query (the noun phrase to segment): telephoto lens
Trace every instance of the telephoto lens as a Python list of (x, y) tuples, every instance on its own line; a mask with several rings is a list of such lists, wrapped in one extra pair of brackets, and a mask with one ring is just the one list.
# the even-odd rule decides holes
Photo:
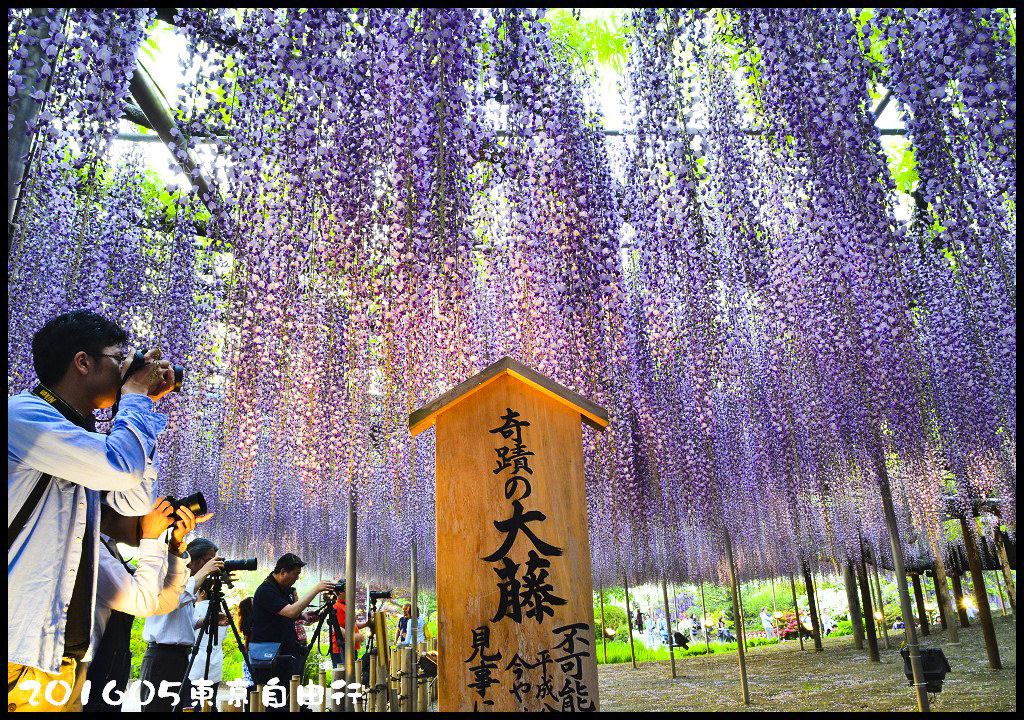
[(254, 557), (248, 559), (226, 560), (223, 562), (225, 572), (242, 571), (255, 571), (257, 568), (257, 559)]
[[(167, 496), (166, 500), (170, 503), (175, 510), (179, 507), (185, 506), (197, 517), (207, 514), (208, 510), (206, 500), (201, 492), (196, 492), (179, 500), (176, 499), (171, 496)], [(255, 558), (252, 562), (255, 563)]]

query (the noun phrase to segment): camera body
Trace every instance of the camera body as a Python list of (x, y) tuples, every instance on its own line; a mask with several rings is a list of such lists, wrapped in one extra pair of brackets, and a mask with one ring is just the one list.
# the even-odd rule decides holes
[(385, 591), (374, 591), (370, 590), (370, 597), (371, 601), (374, 601), (382, 599), (392, 599), (393, 595), (392, 591), (389, 590)]
[[(137, 350), (134, 355), (132, 361), (124, 375), (125, 380), (135, 372), (147, 364), (145, 357), (147, 350)], [(184, 366), (179, 365), (172, 366), (175, 380), (172, 391), (177, 392), (181, 392), (183, 381)]]

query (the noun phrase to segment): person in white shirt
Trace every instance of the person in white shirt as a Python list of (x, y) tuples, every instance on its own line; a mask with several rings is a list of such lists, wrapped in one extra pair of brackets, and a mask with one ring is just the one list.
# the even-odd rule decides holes
[[(33, 364), (40, 382), (33, 390), (8, 398), (8, 654), (9, 676), (8, 710), (64, 711), (80, 709), (85, 664), (91, 659), (97, 639), (92, 637), (99, 545), (100, 491), (108, 491), (106, 502), (125, 515), (144, 515), (154, 507), (158, 466), (155, 442), (168, 421), (155, 411), (155, 402), (175, 386), (174, 372), (155, 349), (145, 354), (146, 365), (125, 379), (132, 358), (125, 329), (95, 313), (82, 310), (58, 315), (35, 334), (32, 341)], [(73, 688), (65, 704), (53, 704), (33, 687), (45, 687), (52, 681), (64, 681)], [(109, 434), (96, 433), (94, 410), (114, 407), (118, 405)]]
[[(182, 540), (197, 524), (212, 517), (212, 513), (196, 518), (188, 507), (182, 506), (175, 511), (166, 499), (160, 497), (154, 510), (142, 517), (120, 515), (105, 504), (101, 510), (101, 538), (103, 545), (100, 553), (96, 608), (94, 614), (94, 637), (98, 638), (98, 647), (88, 671), (91, 692), (84, 710), (88, 712), (118, 712), (130, 678), (131, 662), (130, 640), (132, 623), (135, 618), (167, 613), (176, 608), (188, 575), (186, 564), (189, 559)], [(125, 562), (117, 547), (118, 542), (139, 548), (137, 567), (133, 568)], [(174, 525), (169, 545), (160, 537), (170, 524)]]
[(760, 614), (760, 618), (765, 635), (766, 638), (771, 638), (775, 636), (772, 615), (768, 612), (767, 607), (763, 607)]
[(217, 546), (208, 539), (198, 538), (188, 543), (187, 552), (190, 559), (187, 565), (190, 575), (174, 609), (168, 613), (147, 618), (143, 630), (143, 638), (148, 644), (141, 664), (140, 679), (149, 682), (157, 691), (152, 699), (142, 708), (142, 712), (170, 712), (176, 703), (172, 697), (158, 695), (161, 683), (165, 681), (172, 683), (171, 690), (182, 698), (181, 706), (189, 705), (190, 699), (187, 677), (184, 687), (177, 685), (185, 675), (189, 657), (195, 638), (194, 604), (198, 598), (198, 590), (208, 575), (223, 571), (223, 559), (216, 557)]

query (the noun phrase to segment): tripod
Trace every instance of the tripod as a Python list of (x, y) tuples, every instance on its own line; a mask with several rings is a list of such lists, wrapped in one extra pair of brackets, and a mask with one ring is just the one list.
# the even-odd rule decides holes
[[(206, 613), (191, 653), (189, 661), (179, 687), (183, 689), (203, 643), (203, 636), (206, 635), (206, 641), (204, 678), (208, 678), (213, 645), (217, 642), (219, 615), (221, 611), (226, 615), (240, 651), (251, 677), (255, 678), (255, 674), (249, 660), (245, 647), (223, 594), (223, 575), (210, 576), (204, 586), (209, 599)], [(180, 695), (172, 711), (181, 711), (183, 699)], [(214, 684), (214, 693), (212, 704), (216, 708), (217, 692), (218, 687)]]

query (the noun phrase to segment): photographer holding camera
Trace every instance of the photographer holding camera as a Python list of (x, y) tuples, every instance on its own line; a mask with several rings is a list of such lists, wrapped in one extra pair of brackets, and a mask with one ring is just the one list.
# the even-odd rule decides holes
[(265, 684), (275, 676), (286, 689), (292, 675), (302, 675), (306, 657), (305, 647), (300, 643), (296, 632), (295, 621), (319, 594), (332, 588), (336, 584), (331, 581), (322, 581), (298, 600), (293, 600), (291, 589), (298, 580), (305, 563), (294, 553), (286, 553), (277, 562), (273, 571), (257, 589), (253, 598), (251, 646), (258, 643), (280, 643), (276, 658), (272, 668), (254, 668), (256, 683)]
[[(133, 358), (124, 347), (128, 340), (125, 329), (95, 313), (81, 310), (57, 316), (37, 332), (32, 339), (33, 364), (40, 383), (32, 390), (8, 399), (8, 512), (9, 544), (8, 567), (8, 653), (9, 675), (8, 710), (80, 710), (80, 696), (85, 677), (82, 664), (89, 661), (95, 648), (93, 613), (99, 548), (100, 491), (109, 491), (106, 502), (123, 515), (141, 515), (153, 509), (157, 471), (156, 440), (166, 424), (166, 417), (155, 412), (155, 402), (177, 386), (176, 372), (154, 349), (138, 359), (142, 367), (128, 374)], [(54, 705), (32, 689), (36, 681), (45, 689), (51, 681), (63, 681), (73, 689), (64, 704)], [(95, 431), (94, 411), (120, 403), (108, 435)]]
[[(140, 679), (152, 683), (158, 691), (162, 681), (178, 684), (184, 676), (195, 638), (194, 605), (197, 599), (199, 588), (209, 575), (221, 572), (224, 564), (222, 558), (216, 557), (218, 547), (208, 539), (198, 537), (188, 544), (186, 551), (190, 559), (187, 564), (190, 575), (174, 609), (168, 613), (147, 618), (143, 630), (143, 638), (148, 644), (141, 666)], [(160, 697), (158, 693), (142, 708), (143, 712), (171, 712), (175, 703), (172, 697)], [(174, 691), (187, 700), (189, 691), (188, 687), (180, 687)]]
[[(160, 498), (153, 511), (142, 517), (123, 516), (104, 504), (101, 510), (101, 538), (103, 545), (99, 559), (94, 636), (100, 640), (87, 674), (92, 690), (84, 711), (120, 711), (119, 699), (127, 688), (131, 667), (130, 635), (133, 619), (171, 612), (175, 609), (186, 584), (188, 556), (183, 547), (183, 539), (198, 523), (208, 520), (212, 513), (196, 517), (187, 506), (175, 507), (167, 498)], [(127, 564), (118, 551), (117, 542), (139, 548), (138, 567), (134, 568)], [(170, 525), (174, 526), (170, 544), (161, 540), (161, 536)], [(112, 680), (115, 684), (109, 693), (105, 690)]]

